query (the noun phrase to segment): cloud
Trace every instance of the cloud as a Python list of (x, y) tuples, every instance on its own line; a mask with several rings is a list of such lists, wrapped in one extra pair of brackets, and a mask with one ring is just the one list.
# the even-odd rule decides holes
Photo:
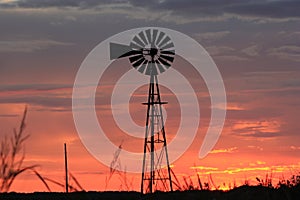
[(242, 120), (237, 122), (233, 125), (232, 130), (234, 134), (239, 136), (251, 138), (271, 138), (276, 137), (281, 135), (281, 125), (282, 123), (276, 120), (265, 120), (257, 121), (253, 120), (251, 121), (243, 120), (245, 121)]
[[(247, 167), (230, 167), (226, 168), (223, 170), (217, 169), (219, 168), (209, 167), (205, 167), (201, 166), (191, 167), (191, 169), (198, 169), (198, 168), (202, 170), (203, 171), (197, 173), (201, 174), (235, 174), (249, 172), (253, 172), (256, 174), (260, 171), (271, 172), (269, 171), (276, 172), (290, 172), (291, 169), (298, 169), (300, 165), (300, 163), (296, 164), (284, 165), (279, 165), (267, 166), (265, 165), (266, 163), (262, 161), (256, 161), (256, 163), (250, 163), (248, 164), (251, 166)], [(253, 165), (254, 164), (255, 164), (255, 166)]]
[(268, 55), (276, 57), (282, 59), (292, 60), (293, 61), (300, 62), (300, 47), (298, 46), (290, 45), (286, 45), (284, 46), (278, 47), (269, 49), (268, 51)]
[(231, 33), (230, 31), (219, 31), (217, 32), (207, 32), (195, 34), (195, 38), (201, 41), (213, 41), (218, 40), (222, 38), (223, 38)]
[(174, 13), (185, 16), (220, 16), (233, 15), (245, 17), (266, 18), (299, 18), (300, 16), (299, 10), (300, 2), (296, 0), (287, 0), (289, 1), (281, 0), (274, 1), (264, 0), (243, 1), (235, 0), (230, 0), (225, 2), (221, 0), (205, 0), (201, 1), (191, 0), (166, 0), (164, 1), (155, 1), (159, 3), (154, 4), (156, 9), (165, 9), (170, 10)]
[(235, 62), (243, 61), (247, 61), (250, 59), (236, 55), (221, 55), (219, 56), (215, 56), (214, 58), (224, 61), (233, 61), (231, 62), (237, 61)]
[(227, 46), (219, 46), (213, 45), (215, 46), (210, 46), (206, 47), (206, 49), (210, 55), (211, 56), (215, 59), (217, 59), (223, 61), (248, 61), (249, 59), (245, 57), (241, 56), (243, 55), (238, 55), (237, 51), (233, 47)]
[[(0, 7), (5, 9), (12, 8), (40, 9), (43, 8), (74, 8), (80, 10), (87, 9), (100, 11), (104, 7), (110, 8), (114, 7), (125, 8), (124, 11), (128, 8), (132, 8), (136, 11), (143, 9), (147, 12), (152, 13), (168, 13), (168, 15), (160, 20), (172, 20), (172, 17), (179, 19), (178, 16), (187, 19), (203, 20), (204, 19), (215, 20), (218, 18), (228, 19), (234, 16), (249, 18), (281, 19), (286, 18), (299, 18), (300, 16), (299, 10), (300, 2), (296, 0), (287, 0), (289, 1), (281, 0), (274, 1), (264, 0), (243, 1), (235, 0), (230, 0), (225, 2), (221, 0), (204, 0), (200, 1), (192, 0), (152, 0), (148, 1), (128, 0), (101, 0), (103, 1), (93, 0), (86, 1), (80, 0), (46, 0), (42, 1), (38, 0), (21, 0), (17, 1), (3, 1), (0, 3)], [(133, 10), (126, 13), (130, 15)]]
[(300, 11), (299, 13), (300, 6), (300, 2), (296, 0), (278, 0), (274, 1), (262, 0), (255, 0), (253, 1), (242, 1), (245, 3), (242, 3), (232, 4), (224, 9), (228, 12), (245, 16), (263, 17), (270, 18), (299, 18), (300, 16)]
[(190, 169), (205, 170), (214, 171), (219, 170), (219, 168), (213, 167), (199, 166), (192, 166), (194, 167), (190, 167)]
[(300, 150), (300, 146), (290, 146), (290, 149), (295, 150)]
[[(71, 97), (69, 98), (65, 97), (44, 96), (36, 95), (30, 95), (26, 96), (20, 95), (21, 96), (16, 96), (2, 97), (0, 100), (0, 104), (7, 104), (9, 103), (18, 104), (22, 103), (23, 104), (39, 106), (55, 108), (71, 108), (72, 102)], [(56, 110), (51, 110), (54, 111)]]
[(18, 0), (0, 0), (0, 4), (12, 3)]
[(280, 37), (278, 38), (283, 39), (289, 41), (290, 39), (295, 40), (299, 40), (300, 38), (300, 31), (280, 31), (277, 33), (277, 37)]
[(250, 149), (259, 150), (259, 151), (263, 151), (263, 148), (259, 146), (250, 145), (246, 146)]
[[(229, 102), (227, 102), (226, 106), (226, 110), (229, 111), (241, 111), (246, 110), (245, 108), (240, 105)], [(216, 106), (211, 107), (213, 108), (220, 109), (224, 109), (224, 104), (216, 104)]]
[(266, 162), (258, 160), (257, 159), (256, 164), (261, 165), (267, 164), (266, 163)]
[(233, 174), (243, 172), (258, 171), (271, 171), (271, 168), (269, 167), (251, 167), (239, 168), (231, 167), (227, 169), (222, 172), (223, 173)]
[(17, 104), (34, 105), (36, 110), (48, 110), (60, 112), (70, 110), (72, 101), (71, 98), (72, 85), (60, 84), (62, 85), (56, 84), (30, 84), (26, 85), (4, 85), (0, 86), (0, 104)]
[(239, 148), (235, 147), (230, 147), (232, 148), (222, 149), (215, 149), (210, 152), (210, 154), (227, 153), (232, 153), (237, 152), (237, 149)]
[(206, 49), (211, 56), (221, 56), (219, 55), (225, 56), (223, 55), (228, 54), (234, 52), (235, 50), (234, 48), (227, 46), (209, 46), (207, 47), (206, 48)]
[(0, 53), (7, 52), (18, 52), (29, 53), (41, 50), (47, 49), (54, 46), (65, 46), (72, 45), (71, 43), (67, 43), (47, 39), (43, 40), (14, 40), (0, 41)]
[(228, 103), (227, 106), (226, 110), (229, 111), (243, 111), (246, 109), (244, 107), (237, 105), (231, 104), (233, 103)]
[[(286, 68), (279, 71), (274, 70), (266, 71), (265, 72), (263, 68), (261, 71), (257, 71), (242, 73), (244, 74), (243, 79), (252, 84), (246, 84), (250, 86), (250, 87), (244, 89), (237, 94), (236, 95), (242, 94), (246, 95), (251, 93), (262, 94), (267, 97), (271, 97), (271, 98), (275, 97), (277, 98), (272, 100), (280, 99), (286, 97), (286, 95), (298, 97), (300, 88), (300, 82), (299, 78), (300, 72), (297, 70), (290, 70), (286, 65)], [(287, 99), (284, 101), (290, 101), (293, 99)]]
[(96, 171), (75, 171), (76, 174), (87, 175), (95, 175), (106, 174), (104, 172)]
[[(0, 86), (0, 104), (15, 104), (30, 105), (36, 111), (66, 112), (71, 111), (72, 107), (72, 89), (73, 85), (65, 84), (29, 84), (27, 85), (6, 85)], [(96, 109), (101, 109), (101, 112), (111, 108), (102, 102), (96, 101)], [(110, 98), (110, 96), (107, 96), (103, 93), (97, 93), (96, 98), (102, 97), (105, 98)], [(85, 98), (80, 100), (88, 104), (91, 101), (87, 98)], [(83, 107), (77, 109), (87, 109), (84, 105)], [(6, 114), (1, 117), (7, 117)]]
[(42, 0), (44, 1), (38, 0), (18, 0), (14, 1), (7, 1), (1, 2), (2, 6), (9, 7), (29, 8), (40, 8), (59, 7), (76, 7), (80, 8), (91, 7), (101, 4), (105, 3), (109, 3), (109, 1), (105, 1), (91, 0), (87, 1), (79, 0)]
[(247, 55), (248, 56), (258, 56), (259, 54), (259, 46), (257, 45), (253, 45), (251, 46), (250, 46), (246, 48), (241, 50), (241, 52)]
[(14, 114), (0, 114), (0, 117), (5, 117), (3, 118), (12, 117), (17, 117), (20, 115)]
[(70, 89), (74, 86), (73, 85), (67, 84), (24, 84), (20, 85), (0, 85), (0, 92), (8, 92), (25, 91), (29, 91), (27, 90), (33, 91), (31, 90), (40, 91), (47, 91), (63, 89)]

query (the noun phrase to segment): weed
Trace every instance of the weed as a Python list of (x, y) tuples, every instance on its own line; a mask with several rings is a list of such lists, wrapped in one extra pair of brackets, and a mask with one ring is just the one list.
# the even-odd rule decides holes
[(26, 125), (25, 121), (27, 116), (27, 107), (25, 107), (19, 129), (14, 129), (12, 137), (6, 137), (1, 141), (0, 152), (0, 158), (1, 162), (0, 169), (0, 192), (8, 192), (10, 189), (17, 176), (27, 171), (32, 171), (45, 185), (49, 190), (49, 188), (42, 176), (38, 173), (36, 169), (37, 165), (24, 166), (23, 163), (25, 158), (24, 143), (30, 136), (24, 133)]

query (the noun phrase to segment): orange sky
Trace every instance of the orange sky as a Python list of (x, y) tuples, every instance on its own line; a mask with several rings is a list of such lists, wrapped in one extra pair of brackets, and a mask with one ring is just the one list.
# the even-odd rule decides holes
[[(198, 87), (201, 115), (199, 131), (191, 147), (176, 162), (172, 163), (172, 168), (177, 175), (179, 180), (183, 180), (183, 176), (191, 178), (197, 184), (196, 176), (197, 170), (203, 182), (211, 182), (210, 175), (216, 185), (224, 189), (243, 184), (247, 179), (252, 184), (257, 184), (256, 177), (262, 178), (271, 173), (275, 185), (281, 177), (288, 178), (299, 171), (300, 163), (297, 159), (300, 149), (294, 136), (288, 136), (280, 135), (287, 125), (287, 119), (283, 116), (274, 117), (262, 116), (258, 118), (243, 117), (243, 112), (247, 113), (251, 108), (261, 107), (262, 103), (265, 107), (270, 100), (254, 100), (249, 103), (231, 102), (229, 97), (226, 122), (221, 136), (217, 144), (211, 152), (203, 159), (198, 158), (199, 149), (208, 126), (210, 104), (207, 97), (205, 86)], [(68, 144), (69, 169), (85, 190), (127, 190), (119, 175), (115, 174), (105, 189), (105, 181), (109, 174), (109, 168), (100, 163), (85, 149), (76, 132), (70, 108), (62, 106), (56, 106), (49, 110), (46, 106), (29, 105), (26, 131), (30, 136), (25, 145), (26, 153), (25, 165), (39, 164), (39, 172), (44, 176), (63, 183), (64, 179), (63, 150), (63, 142)], [(105, 128), (108, 137), (118, 146), (123, 141), (123, 148), (130, 151), (141, 152), (143, 141), (127, 136), (117, 128), (111, 117), (111, 113), (104, 110), (100, 103), (97, 110), (100, 124)], [(2, 97), (18, 98), (26, 95), (32, 98), (44, 96), (54, 96), (58, 98), (71, 98), (71, 88), (60, 88), (42, 91), (27, 89), (11, 92), (0, 92)], [(2, 129), (3, 133), (9, 134), (18, 123), (25, 104), (19, 103), (0, 104), (1, 113), (8, 113), (12, 116), (2, 117), (1, 124), (5, 124)], [(162, 87), (162, 99), (174, 103), (166, 105), (168, 116), (166, 128), (169, 143), (174, 136), (174, 132), (178, 129), (178, 102), (171, 99), (175, 97)], [(39, 191), (47, 190), (42, 183), (32, 173), (28, 172), (18, 177), (11, 190), (22, 192)], [(134, 95), (130, 103), (130, 114), (135, 122), (142, 125), (145, 117), (145, 107), (141, 104), (146, 98), (147, 87), (141, 87)], [(127, 179), (132, 185), (129, 189), (139, 190), (140, 174), (129, 174)], [(55, 191), (63, 191), (62, 187), (50, 183), (51, 189)], [(104, 106), (107, 95), (101, 95), (96, 102), (102, 102)], [(255, 99), (260, 95), (246, 92), (246, 94), (240, 93)], [(112, 80), (113, 75), (108, 73), (108, 81)], [(120, 62), (116, 62), (113, 66), (120, 66)], [(128, 163), (122, 163), (123, 170)], [(109, 156), (113, 159), (113, 152)]]

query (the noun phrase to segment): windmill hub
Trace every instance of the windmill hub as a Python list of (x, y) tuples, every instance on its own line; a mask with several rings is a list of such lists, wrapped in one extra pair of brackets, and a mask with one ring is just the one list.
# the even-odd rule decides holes
[(144, 58), (148, 61), (154, 61), (158, 60), (158, 59), (160, 56), (160, 50), (157, 48), (144, 48), (143, 51)]

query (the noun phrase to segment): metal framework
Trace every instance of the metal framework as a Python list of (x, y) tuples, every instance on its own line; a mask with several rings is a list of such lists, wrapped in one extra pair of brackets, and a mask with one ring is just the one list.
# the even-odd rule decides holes
[(110, 59), (114, 59), (128, 57), (130, 62), (135, 69), (141, 73), (150, 76), (148, 99), (147, 103), (143, 103), (147, 106), (146, 128), (145, 132), (144, 151), (142, 171), (141, 193), (151, 193), (158, 190), (163, 191), (173, 191), (172, 185), (171, 172), (169, 161), (166, 137), (162, 109), (162, 104), (168, 103), (161, 101), (157, 75), (166, 71), (171, 65), (174, 60), (175, 52), (174, 45), (170, 37), (163, 32), (156, 29), (148, 29), (142, 31), (135, 35), (129, 45), (114, 43), (110, 43)]
[(144, 147), (143, 167), (142, 172), (141, 193), (151, 193), (158, 190), (163, 191), (173, 191), (172, 185), (171, 172), (168, 155), (166, 136), (164, 125), (163, 115), (162, 110), (162, 104), (166, 104), (168, 102), (162, 102), (161, 100), (159, 88), (157, 75), (151, 75), (150, 80), (148, 96), (148, 102), (143, 104), (147, 105), (147, 110), (146, 125)]

